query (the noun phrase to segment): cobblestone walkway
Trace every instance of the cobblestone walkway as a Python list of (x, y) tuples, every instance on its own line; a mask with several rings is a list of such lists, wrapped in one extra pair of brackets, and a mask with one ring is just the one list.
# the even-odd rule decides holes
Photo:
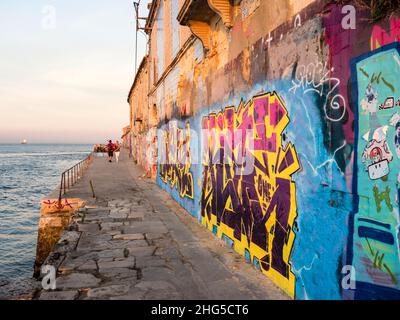
[[(120, 163), (108, 163), (105, 158), (96, 158), (85, 176), (69, 193), (68, 197), (79, 197), (87, 201), (87, 206), (80, 211), (71, 230), (66, 232), (50, 259), (58, 269), (58, 273), (55, 291), (41, 291), (37, 298), (46, 300), (51, 299), (233, 299), (237, 300), (256, 299), (289, 299), (274, 284), (204, 228), (153, 182), (143, 177), (143, 171), (128, 159), (124, 152)], [(96, 201), (92, 197), (89, 180), (92, 180), (96, 194)]]

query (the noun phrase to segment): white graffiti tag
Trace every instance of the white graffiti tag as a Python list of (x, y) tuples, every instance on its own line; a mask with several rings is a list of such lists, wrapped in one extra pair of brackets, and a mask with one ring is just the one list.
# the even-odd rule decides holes
[[(324, 109), (325, 115), (327, 119), (333, 122), (338, 122), (342, 120), (346, 113), (346, 100), (341, 94), (335, 94), (336, 89), (340, 86), (340, 80), (330, 76), (330, 73), (334, 71), (334, 68), (328, 69), (327, 63), (318, 62), (316, 63), (311, 63), (307, 65), (300, 65), (297, 69), (295, 79), (292, 80), (293, 87), (290, 90), (294, 95), (300, 87), (304, 94), (312, 92), (317, 94), (322, 97), (326, 94)], [(332, 111), (339, 111), (339, 113), (335, 112), (332, 116), (328, 111), (328, 104)]]

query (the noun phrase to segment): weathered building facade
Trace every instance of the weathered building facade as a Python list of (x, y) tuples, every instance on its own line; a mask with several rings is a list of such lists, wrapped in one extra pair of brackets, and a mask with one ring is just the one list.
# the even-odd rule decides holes
[(128, 101), (130, 108), (130, 125), (131, 129), (130, 136), (130, 145), (129, 147), (131, 155), (136, 163), (142, 165), (146, 170), (148, 177), (155, 179), (156, 175), (156, 162), (157, 152), (156, 147), (157, 143), (155, 134), (158, 120), (154, 118), (152, 107), (151, 109), (148, 102), (149, 80), (149, 65), (148, 58), (146, 55), (143, 59), (139, 67), (132, 86), (128, 96)]
[(131, 140), (131, 133), (130, 135), (131, 130), (131, 126), (129, 125), (127, 126), (125, 126), (122, 130), (122, 137), (121, 135), (122, 143), (122, 147), (128, 149), (130, 148), (131, 144), (132, 144), (130, 138)]
[[(130, 97), (133, 152), (138, 162), (148, 167), (150, 163), (147, 151), (157, 160), (152, 173), (159, 185), (215, 235), (225, 241), (291, 296), (297, 299), (339, 299), (400, 298), (399, 204), (400, 128), (400, 99), (399, 86), (400, 64), (400, 20), (396, 15), (372, 23), (370, 10), (358, 8), (351, 0), (347, 5), (321, 0), (154, 0), (146, 25), (149, 37), (149, 53), (144, 67), (139, 69)], [(252, 159), (252, 170), (245, 173), (245, 165), (237, 160), (241, 153)], [(147, 77), (147, 94), (139, 94), (139, 79)], [(234, 139), (236, 132), (250, 134), (253, 141), (251, 147), (246, 139)]]

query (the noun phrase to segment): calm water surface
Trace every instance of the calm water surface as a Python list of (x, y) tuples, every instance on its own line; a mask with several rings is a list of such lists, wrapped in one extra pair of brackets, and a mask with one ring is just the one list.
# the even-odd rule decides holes
[(87, 156), (92, 149), (91, 145), (0, 145), (0, 279), (13, 279), (24, 278), (32, 276), (36, 250), (37, 230), (40, 213), (40, 199), (54, 190), (59, 183), (61, 173)]

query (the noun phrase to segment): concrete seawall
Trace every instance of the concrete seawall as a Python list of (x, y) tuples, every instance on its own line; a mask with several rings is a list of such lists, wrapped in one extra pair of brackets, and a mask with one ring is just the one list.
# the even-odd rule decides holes
[[(75, 179), (72, 184), (66, 182), (66, 173), (61, 174), (62, 179), (60, 185), (55, 189), (46, 197), (41, 200), (40, 209), (40, 218), (38, 228), (38, 233), (36, 255), (34, 267), (34, 278), (40, 278), (40, 269), (42, 265), (46, 260), (56, 244), (61, 238), (63, 231), (69, 227), (77, 210), (85, 205), (84, 201), (78, 198), (70, 198), (66, 195), (61, 197), (63, 191), (65, 192), (67, 187), (71, 187), (82, 178), (91, 161), (93, 155), (91, 153), (87, 158), (68, 170), (74, 174)], [(68, 179), (71, 177), (68, 173)], [(77, 170), (73, 170), (73, 168), (77, 168)]]
[[(55, 244), (59, 241), (64, 230), (69, 227), (75, 214), (75, 211), (85, 204), (79, 199), (63, 199), (62, 204), (60, 209), (56, 208), (58, 200), (51, 199), (42, 200), (41, 205), (41, 214), (38, 228), (38, 232), (36, 256), (34, 268), (34, 277), (37, 278), (40, 276), (40, 268), (47, 258), (53, 249)], [(54, 209), (50, 210), (52, 206)]]

